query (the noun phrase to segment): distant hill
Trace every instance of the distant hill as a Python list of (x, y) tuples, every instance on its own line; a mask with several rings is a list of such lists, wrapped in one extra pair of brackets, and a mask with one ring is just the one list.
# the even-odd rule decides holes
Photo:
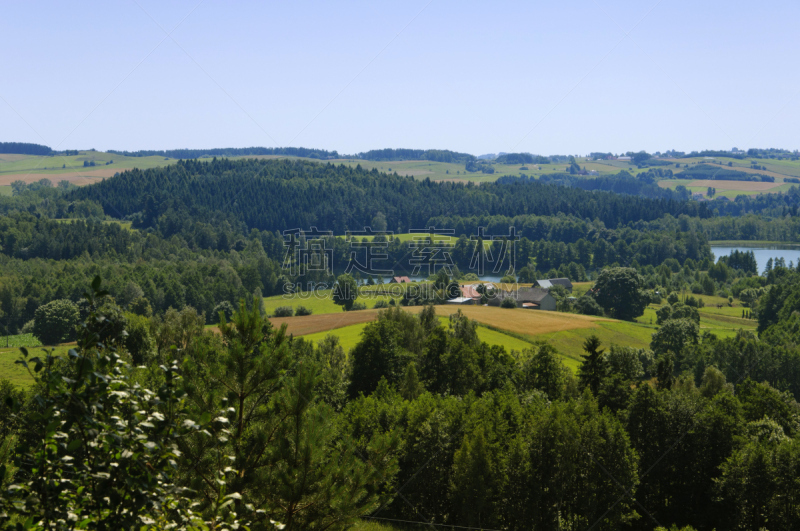
[(392, 161), (415, 160), (427, 160), (439, 162), (454, 163), (464, 163), (476, 159), (476, 157), (470, 154), (456, 152), (448, 150), (441, 150), (431, 149), (427, 150), (415, 149), (394, 149), (389, 148), (358, 153), (357, 157), (361, 159), (373, 161)]
[(495, 161), (499, 164), (549, 164), (550, 160), (549, 158), (528, 153), (506, 153), (497, 157)]
[(141, 150), (133, 152), (126, 151), (108, 150), (110, 153), (133, 157), (140, 157), (159, 156), (180, 159), (195, 159), (203, 157), (228, 157), (249, 156), (253, 155), (262, 156), (274, 155), (279, 156), (292, 156), (319, 159), (332, 159), (339, 158), (339, 152), (316, 149), (287, 147), (277, 148), (255, 147), (245, 148), (228, 148), (194, 149), (152, 150)]
[(485, 183), (478, 187), (447, 182), (435, 183), (339, 165), (287, 160), (240, 160), (218, 159), (212, 162), (184, 161), (160, 168), (127, 171), (91, 186), (69, 192), (68, 200), (88, 199), (99, 202), (108, 215), (132, 219), (135, 227), (149, 227), (162, 213), (170, 218), (171, 226), (180, 227), (186, 217), (213, 219), (216, 213), (246, 227), (272, 231), (295, 227), (314, 227), (340, 234), (347, 230), (369, 226), (377, 212), (382, 212), (390, 228), (423, 228), (433, 216), (537, 215), (573, 215), (583, 219), (598, 219), (611, 228), (633, 221), (657, 219), (667, 213), (676, 217), (682, 214), (706, 217), (710, 215), (705, 206), (690, 202), (660, 199), (655, 200), (606, 192), (589, 192), (576, 188), (546, 184), (536, 180), (505, 184)]
[(696, 164), (698, 165), (686, 169), (675, 176), (679, 178), (689, 178), (701, 180), (724, 180), (747, 181), (775, 182), (775, 178), (771, 176), (749, 173), (720, 166), (708, 164)]
[(31, 143), (9, 142), (0, 142), (0, 154), (18, 154), (44, 156), (54, 154), (53, 150), (47, 146)]

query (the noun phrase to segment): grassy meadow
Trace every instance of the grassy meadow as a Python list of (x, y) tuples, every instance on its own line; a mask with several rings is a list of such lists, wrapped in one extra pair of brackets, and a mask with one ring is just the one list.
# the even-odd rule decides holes
[[(49, 179), (55, 184), (62, 180), (67, 180), (78, 186), (90, 184), (104, 178), (111, 177), (116, 173), (135, 168), (146, 169), (163, 166), (175, 163), (177, 159), (170, 159), (158, 156), (144, 157), (129, 157), (97, 151), (79, 151), (77, 155), (61, 155), (45, 156), (0, 154), (0, 186), (4, 187), (17, 180), (32, 182), (45, 178)], [(84, 166), (84, 162), (95, 162), (95, 167)]]

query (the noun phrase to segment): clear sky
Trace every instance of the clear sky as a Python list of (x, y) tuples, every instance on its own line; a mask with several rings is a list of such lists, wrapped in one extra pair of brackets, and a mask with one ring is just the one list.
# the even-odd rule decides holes
[(800, 2), (663, 1), (488, 2), (429, 0), (342, 2), (286, 2), (122, 0), (74, 3), (2, 0), (0, 7), (0, 140), (43, 143), (58, 149), (155, 149), (263, 146), (306, 146), (348, 153), (387, 147), (452, 149), (474, 153), (525, 151), (542, 154), (583, 154), (593, 151), (649, 151), (767, 147), (800, 149), (800, 71), (798, 67)]

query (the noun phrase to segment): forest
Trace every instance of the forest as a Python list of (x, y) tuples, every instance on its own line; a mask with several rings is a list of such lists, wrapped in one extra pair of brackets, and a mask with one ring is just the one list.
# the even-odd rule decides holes
[(533, 214), (548, 216), (561, 214), (601, 220), (610, 228), (636, 221), (650, 221), (666, 214), (709, 217), (713, 214), (702, 204), (671, 199), (649, 199), (605, 192), (589, 192), (569, 187), (561, 187), (540, 182), (486, 183), (479, 186), (458, 183), (422, 181), (347, 166), (284, 160), (240, 160), (218, 159), (210, 162), (182, 161), (168, 167), (127, 172), (94, 185), (73, 190), (67, 195), (67, 200), (90, 200), (99, 203), (107, 215), (117, 218), (132, 217), (135, 226), (149, 227), (157, 217), (169, 210), (185, 210), (195, 217), (223, 215), (244, 224), (247, 228), (272, 231), (298, 227), (307, 229), (313, 226), (339, 234), (369, 226), (376, 212), (383, 212), (389, 229), (399, 232), (425, 227), (431, 217), (446, 214), (464, 216), (482, 215)]
[[(57, 350), (25, 348), (16, 356), (33, 383), (25, 389), (0, 379), (0, 520), (5, 529), (364, 529), (387, 522), (416, 528), (702, 530), (797, 529), (800, 508), (800, 265), (775, 259), (761, 272), (752, 253), (736, 252), (715, 262), (709, 240), (797, 241), (797, 191), (699, 203), (676, 191), (648, 198), (660, 169), (601, 178), (590, 187), (570, 173), (543, 180), (508, 178), (480, 185), (431, 182), (323, 162), (215, 158), (209, 161), (184, 160), (165, 168), (126, 171), (87, 187), (21, 182), (0, 202), (0, 323), (7, 333), (31, 334)], [(632, 322), (651, 304), (659, 304), (647, 349), (603, 341), (591, 333), (582, 342), (582, 362), (573, 371), (551, 342), (536, 340), (519, 350), (481, 340), (478, 323), (454, 307), (441, 314), (451, 286), (476, 279), (471, 271), (476, 252), (500, 257), (511, 240), (514, 252), (501, 263), (504, 281), (527, 283), (560, 276), (592, 286), (575, 297), (553, 288), (558, 312)], [(263, 297), (298, 289), (308, 280), (323, 284), (346, 312), (365, 307), (343, 299), (343, 285), (376, 283), (375, 273), (351, 268), (361, 250), (375, 245), (386, 263), (408, 274), (420, 243), (425, 248), (446, 246), (453, 269), (430, 276), (421, 297), (407, 295), (378, 308), (348, 349), (334, 333), (316, 342), (293, 336), (264, 308)], [(738, 303), (752, 328), (720, 337), (699, 326), (706, 298)], [(332, 259), (332, 270), (314, 270), (289, 251), (314, 236)], [(420, 228), (419, 241), (399, 236)]]
[(475, 160), (475, 156), (465, 153), (454, 152), (449, 150), (444, 150), (430, 149), (426, 150), (418, 149), (389, 149), (372, 150), (359, 153), (356, 158), (373, 161), (392, 161), (415, 160), (429, 160), (439, 162), (458, 163), (462, 163)]
[(0, 142), (0, 154), (20, 154), (42, 156), (47, 156), (53, 154), (52, 148), (42, 145), (30, 143), (10, 142)]

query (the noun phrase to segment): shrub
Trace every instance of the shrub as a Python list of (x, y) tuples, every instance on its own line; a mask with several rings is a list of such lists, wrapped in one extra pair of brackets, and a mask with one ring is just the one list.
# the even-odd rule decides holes
[(282, 306), (276, 308), (274, 312), (274, 317), (290, 317), (294, 315), (294, 309), (290, 306)]
[(586, 295), (582, 295), (575, 303), (575, 307), (579, 313), (586, 315), (602, 316), (604, 312), (602, 308), (593, 297)]
[(375, 309), (380, 309), (387, 308), (389, 307), (389, 303), (384, 299), (379, 299), (381, 300), (377, 300), (374, 306)]
[(79, 319), (79, 311), (76, 304), (66, 299), (55, 300), (36, 309), (34, 316), (33, 334), (45, 345), (53, 345), (73, 340), (75, 336), (75, 329)]
[(513, 298), (509, 297), (507, 297), (501, 302), (500, 307), (505, 308), (515, 308), (517, 307), (516, 303)]
[(295, 316), (307, 316), (312, 314), (312, 310), (301, 305), (295, 309)]
[(346, 311), (353, 311), (363, 310), (367, 309), (366, 304), (361, 302), (353, 302), (351, 308), (350, 306), (349, 310), (346, 309)]
[(27, 321), (20, 329), (18, 333), (21, 334), (31, 334), (33, 333), (34, 323), (34, 319), (30, 319), (32, 320)]

